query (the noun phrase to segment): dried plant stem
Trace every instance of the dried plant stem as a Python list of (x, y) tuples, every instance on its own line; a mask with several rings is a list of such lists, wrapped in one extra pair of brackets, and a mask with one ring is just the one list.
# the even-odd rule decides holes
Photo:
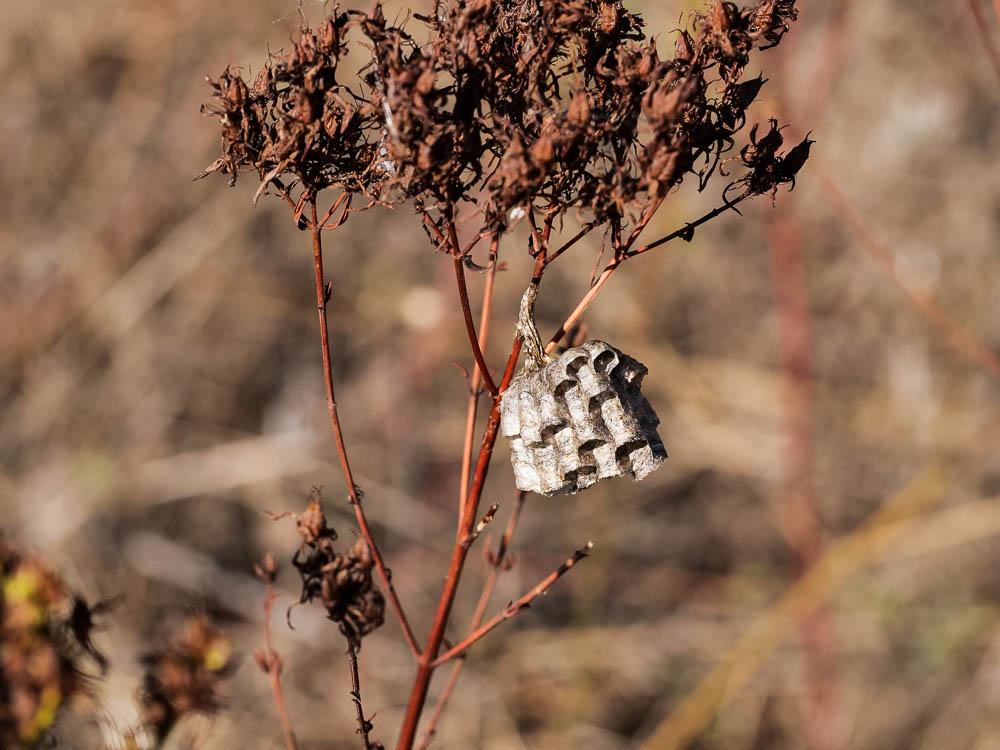
[(436, 702), (433, 710), (427, 722), (425, 733), (420, 743), (416, 746), (416, 750), (427, 750), (430, 746), (437, 733), (437, 727), (452, 695), (458, 683), (465, 661), (464, 655), (457, 659)]
[(263, 606), (267, 672), (272, 693), (279, 718), (282, 727), (286, 750), (298, 750), (297, 740), (287, 708), (285, 700), (280, 676), (281, 664), (273, 645), (273, 639), (271, 623), (274, 602), (276, 598), (273, 586), (268, 584)]
[(350, 667), (352, 683), (351, 697), (356, 709), (358, 728), (357, 732), (362, 736), (364, 750), (370, 750), (374, 747), (369, 735), (373, 727), (371, 721), (365, 717), (361, 696), (358, 660), (356, 648), (353, 642), (348, 638), (348, 656)]
[[(408, 701), (396, 748), (400, 750), (411, 750), (414, 744), (434, 668), (433, 663), (441, 647), (469, 550), (479, 504), (489, 469), (500, 426), (500, 396), (512, 380), (522, 347), (521, 337), (516, 335), (496, 394), (492, 402), (466, 503), (463, 508), (457, 538), (425, 648), (418, 658), (418, 668)], [(537, 254), (531, 283), (536, 286), (540, 283), (545, 266), (545, 252)]]
[[(407, 706), (396, 750), (412, 750), (434, 668), (433, 662), (441, 646), (469, 549), (469, 537), (475, 525), (477, 511), (499, 430), (499, 398), (494, 396), (467, 501), (464, 507), (457, 540), (452, 555), (426, 647), (420, 655), (418, 668)], [(521, 342), (518, 338), (512, 348), (504, 376), (500, 386), (501, 391), (510, 383), (521, 348)]]
[(626, 258), (642, 254), (678, 238), (686, 237), (690, 240), (695, 229), (729, 210), (736, 210), (736, 206), (751, 196), (751, 192), (744, 192), (731, 201), (727, 201), (722, 205), (713, 209), (697, 219), (670, 233), (654, 241), (641, 246), (633, 250), (631, 249), (626, 252)]
[[(489, 557), (489, 572), (474, 613), (470, 621), (467, 632), (471, 634), (482, 624), (486, 609), (493, 594), (500, 575), (507, 567), (508, 555), (513, 537), (516, 532), (524, 503), (528, 493), (520, 490), (506, 528), (495, 553)], [(466, 655), (462, 654), (455, 661), (445, 684), (437, 700), (428, 721), (424, 737), (418, 746), (418, 750), (427, 750), (435, 735), (437, 727), (457, 684), (465, 663)]]
[(529, 591), (517, 600), (509, 604), (505, 608), (435, 660), (432, 666), (437, 667), (460, 655), (498, 626), (505, 621), (512, 618), (525, 608), (529, 607), (534, 600), (540, 596), (544, 595), (553, 584), (570, 570), (581, 560), (587, 557), (593, 546), (593, 542), (588, 542)]
[[(460, 479), (459, 504), (459, 519), (467, 501), (472, 463), (472, 456), (474, 448), (475, 428), (478, 415), (478, 408), (481, 395), (482, 373), (478, 366), (473, 371), (469, 383), (470, 394), (468, 400)], [(479, 328), (479, 342), (480, 350), (485, 356), (490, 322), (499, 238), (494, 238), (491, 246), (490, 255), (491, 262), (486, 272)]]
[(414, 657), (420, 654), (419, 648), (380, 551), (373, 538), (369, 524), (362, 505), (362, 497), (351, 470), (337, 408), (333, 381), (331, 352), (327, 316), (327, 294), (323, 266), (322, 229), (318, 222), (315, 200), (310, 205), (312, 223), (310, 228), (312, 237), (315, 290), (319, 323), (327, 404), (330, 421), (349, 498), (360, 532), (368, 545), (393, 610), (399, 621), (406, 641)]
[(448, 226), (449, 239), (452, 249), (452, 256), (458, 292), (464, 320), (470, 343), (479, 373), (486, 388), (493, 396), (497, 396), (498, 389), (489, 371), (476, 330), (472, 315), (465, 275), (465, 268), (453, 220), (448, 219)]
[(592, 303), (600, 291), (624, 260), (616, 259), (607, 265), (564, 322), (545, 347), (546, 353), (551, 353), (566, 334), (580, 319)]
[(551, 263), (586, 236), (597, 226), (595, 222), (590, 222), (582, 227), (576, 234), (565, 242), (555, 251), (547, 256), (547, 263)]
[[(690, 238), (695, 229), (729, 210), (734, 210), (738, 204), (750, 197), (750, 193), (744, 192), (735, 199), (727, 202), (684, 226), (652, 242), (630, 251), (627, 243), (624, 251), (608, 263), (546, 346), (546, 352), (551, 353), (566, 334), (582, 317), (603, 287), (610, 279), (615, 272), (628, 258), (639, 255), (661, 246), (675, 239), (685, 237)], [(633, 231), (633, 243), (639, 236), (638, 232)], [(576, 242), (579, 237), (573, 237), (571, 241)]]

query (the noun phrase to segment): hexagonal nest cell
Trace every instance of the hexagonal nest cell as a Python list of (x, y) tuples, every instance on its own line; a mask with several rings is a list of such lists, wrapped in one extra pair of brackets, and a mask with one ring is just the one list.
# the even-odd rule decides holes
[(512, 381), (501, 401), (501, 430), (510, 439), (512, 463), (518, 488), (544, 495), (571, 494), (591, 486), (602, 479), (627, 475), (638, 482), (663, 463), (668, 454), (657, 431), (659, 419), (639, 389), (648, 370), (643, 364), (602, 341), (591, 341), (565, 352), (554, 361), (536, 370), (523, 372)]

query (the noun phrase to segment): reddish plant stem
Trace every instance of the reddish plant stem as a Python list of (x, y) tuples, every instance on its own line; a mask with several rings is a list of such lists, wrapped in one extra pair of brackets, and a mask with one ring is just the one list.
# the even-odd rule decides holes
[(451, 246), (452, 257), (459, 297), (465, 324), (470, 343), (477, 366), (477, 371), (480, 375), (486, 388), (495, 398), (498, 394), (498, 389), (491, 375), (483, 353), (472, 316), (466, 281), (464, 264), (453, 219), (447, 219), (448, 239)]
[[(656, 199), (647, 209), (628, 237), (625, 246), (627, 248), (632, 246), (644, 230), (665, 200), (665, 195)], [(666, 170), (672, 170), (676, 162), (676, 156), (673, 156)]]
[[(459, 497), (459, 517), (460, 519), (468, 496), (475, 432), (479, 401), (481, 396), (482, 374), (477, 365), (471, 376), (469, 385), (470, 391), (467, 408), (465, 436), (464, 434)], [(492, 304), (499, 238), (494, 236), (490, 251), (490, 262), (485, 281), (479, 328), (479, 340), (480, 350), (485, 354), (491, 317)]]
[(506, 620), (511, 619), (524, 609), (530, 606), (533, 601), (540, 596), (544, 595), (553, 584), (570, 570), (581, 560), (587, 557), (593, 546), (593, 542), (588, 542), (585, 546), (578, 550), (569, 558), (519, 599), (509, 604), (499, 613), (476, 629), (465, 638), (441, 655), (433, 662), (432, 666), (437, 667), (462, 654), (477, 642)]
[[(772, 276), (779, 329), (779, 350), (784, 379), (784, 420), (785, 444), (781, 503), (778, 507), (779, 527), (796, 556), (795, 576), (804, 575), (823, 554), (822, 533), (817, 515), (813, 471), (814, 456), (813, 421), (813, 337), (809, 308), (805, 261), (800, 230), (792, 218), (772, 218), (770, 247)], [(831, 750), (838, 745), (836, 687), (833, 652), (835, 647), (829, 613), (822, 607), (799, 622), (800, 639), (803, 646), (806, 676), (808, 717), (806, 727), (810, 747), (816, 750)]]
[(554, 252), (549, 255), (547, 263), (550, 263), (554, 261), (578, 242), (590, 233), (597, 225), (592, 221), (585, 225), (572, 237), (565, 242)]
[[(396, 748), (400, 750), (412, 750), (434, 669), (434, 662), (441, 647), (471, 543), (471, 536), (476, 520), (476, 515), (492, 458), (494, 446), (499, 433), (500, 416), (499, 409), (501, 395), (512, 379), (522, 347), (521, 338), (516, 336), (497, 393), (493, 398), (467, 501), (463, 509), (457, 538), (426, 646), (418, 658), (418, 668), (407, 704)], [(531, 284), (538, 286), (544, 271), (545, 252), (537, 253)]]
[(350, 193), (345, 191), (333, 202), (328, 210), (324, 215), (322, 219), (317, 222), (316, 223), (318, 227), (325, 228), (327, 223), (341, 206), (348, 200)]
[(430, 746), (437, 733), (437, 727), (450, 698), (457, 686), (465, 660), (464, 656), (458, 659), (449, 674), (427, 723), (427, 728), (421, 742), (416, 746), (416, 750), (427, 750)]
[(283, 732), (286, 750), (298, 750), (297, 740), (287, 708), (280, 676), (281, 670), (281, 661), (273, 645), (273, 639), (271, 623), (274, 602), (276, 598), (273, 585), (268, 584), (263, 606), (264, 616), (265, 645), (266, 649), (265, 660), (270, 686)]
[(314, 199), (310, 205), (312, 223), (310, 229), (312, 237), (315, 292), (317, 305), (328, 413), (342, 471), (351, 505), (361, 534), (368, 546), (383, 586), (402, 629), (406, 641), (414, 656), (419, 656), (419, 648), (380, 551), (374, 540), (368, 521), (362, 506), (362, 496), (354, 479), (347, 453), (335, 396), (332, 369), (332, 362), (327, 315), (327, 293), (323, 265), (322, 229), (318, 221), (316, 205)]
[(566, 334), (580, 319), (592, 303), (600, 291), (624, 260), (616, 259), (609, 263), (578, 303), (561, 326), (546, 345), (546, 352), (551, 353)]
[[(627, 249), (634, 243), (634, 239), (624, 245), (624, 250), (609, 262), (557, 331), (546, 345), (546, 352), (552, 352), (565, 335), (580, 319), (593, 302), (599, 292), (625, 260), (644, 253), (661, 246), (673, 240), (687, 235), (703, 224), (729, 210), (735, 210), (735, 206), (751, 196), (747, 193), (743, 193), (734, 200), (729, 201), (682, 227), (652, 242), (633, 250)], [(633, 231), (633, 235), (636, 239), (639, 235)]]
[[(495, 553), (489, 557), (489, 572), (474, 613), (467, 629), (468, 634), (474, 632), (482, 623), (487, 608), (501, 574), (507, 567), (508, 553), (518, 526), (519, 520), (527, 494), (520, 490), (506, 528)], [(455, 662), (428, 721), (424, 736), (417, 750), (426, 750), (435, 736), (437, 727), (458, 681), (466, 660), (464, 653)]]
[[(458, 538), (451, 557), (445, 582), (425, 649), (418, 658), (418, 669), (411, 692), (397, 744), (397, 750), (408, 750), (412, 749), (434, 668), (433, 662), (441, 646), (469, 549), (468, 539), (473, 527), (479, 502), (499, 430), (499, 397), (494, 397), (468, 498), (464, 508), (459, 527)], [(516, 362), (515, 351), (519, 356), (520, 344), (519, 339), (512, 351), (510, 362)], [(509, 381), (506, 377), (501, 387), (505, 387)], [(509, 369), (513, 375), (513, 365)]]

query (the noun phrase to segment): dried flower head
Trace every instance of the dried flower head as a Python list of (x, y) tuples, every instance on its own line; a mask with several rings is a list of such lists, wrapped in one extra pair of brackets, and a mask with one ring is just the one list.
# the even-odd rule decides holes
[[(645, 35), (641, 15), (628, 11), (620, 0), (455, 0), (437, 5), (434, 16), (412, 16), (424, 29), (407, 29), (389, 22), (378, 3), (369, 14), (334, 10), (318, 30), (304, 26), (289, 52), (272, 56), (250, 86), (231, 68), (211, 82), (215, 103), (203, 110), (220, 118), (224, 154), (204, 172), (221, 171), (234, 181), (239, 170), (253, 167), (262, 181), (260, 192), (273, 183), (296, 208), (297, 217), (319, 191), (330, 186), (367, 197), (367, 205), (411, 198), (420, 212), (436, 208), (447, 219), (461, 202), (471, 203), (497, 231), (527, 205), (553, 215), (576, 209), (616, 231), (654, 206), (688, 174), (694, 174), (703, 190), (746, 123), (746, 113), (765, 82), (762, 77), (742, 81), (752, 50), (776, 46), (797, 16), (794, 0), (759, 0), (746, 8), (716, 0), (678, 33), (673, 59), (660, 60), (653, 39)], [(755, 194), (773, 192), (779, 184), (791, 183), (809, 150), (804, 145), (790, 161), (748, 165), (749, 173), (729, 184)], [(353, 30), (367, 37), (372, 59), (351, 87), (338, 72)], [(294, 201), (290, 193), (297, 184), (302, 191)]]
[(159, 742), (163, 740), (183, 717), (192, 714), (212, 714), (222, 707), (221, 687), (223, 680), (233, 671), (234, 663), (231, 645), (228, 639), (205, 613), (190, 616), (175, 634), (170, 637), (163, 648), (146, 654), (142, 659), (145, 669), (143, 684), (139, 697), (143, 723)]
[(338, 624), (343, 634), (357, 647), (363, 637), (381, 626), (384, 621), (385, 599), (374, 582), (372, 574), (373, 562), (369, 548), (363, 539), (359, 538), (347, 552), (337, 552), (333, 544), (337, 537), (335, 531), (328, 526), (318, 492), (314, 492), (306, 512), (297, 518), (297, 529), (303, 541), (291, 561), (302, 578), (301, 604), (318, 598), (326, 609), (328, 618)]
[(222, 154), (201, 176), (216, 172), (227, 174), (234, 185), (240, 170), (255, 169), (262, 183), (260, 193), (272, 182), (282, 191), (290, 190), (297, 182), (303, 189), (303, 203), (322, 189), (336, 186), (375, 197), (382, 173), (379, 135), (381, 115), (366, 98), (338, 80), (338, 69), (347, 51), (346, 34), (353, 24), (351, 15), (335, 9), (317, 30), (304, 25), (289, 51), (271, 56), (249, 85), (235, 69), (227, 68), (218, 79), (207, 78), (213, 92), (213, 104), (202, 106), (203, 113), (217, 117), (221, 124)]
[(86, 681), (76, 661), (79, 651), (65, 620), (72, 606), (72, 597), (61, 578), (38, 557), (22, 554), (7, 545), (0, 538), (0, 748), (34, 747), (43, 738), (69, 700), (86, 689)]

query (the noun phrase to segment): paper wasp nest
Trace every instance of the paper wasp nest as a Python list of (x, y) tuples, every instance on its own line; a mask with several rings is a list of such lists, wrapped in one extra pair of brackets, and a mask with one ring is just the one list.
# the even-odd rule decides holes
[(512, 381), (501, 402), (501, 430), (510, 440), (516, 484), (519, 489), (546, 495), (574, 493), (606, 478), (627, 475), (638, 481), (658, 467), (668, 455), (656, 429), (660, 420), (639, 390), (647, 369), (643, 364), (601, 341), (591, 341), (567, 351), (557, 359), (539, 369), (524, 372)]

